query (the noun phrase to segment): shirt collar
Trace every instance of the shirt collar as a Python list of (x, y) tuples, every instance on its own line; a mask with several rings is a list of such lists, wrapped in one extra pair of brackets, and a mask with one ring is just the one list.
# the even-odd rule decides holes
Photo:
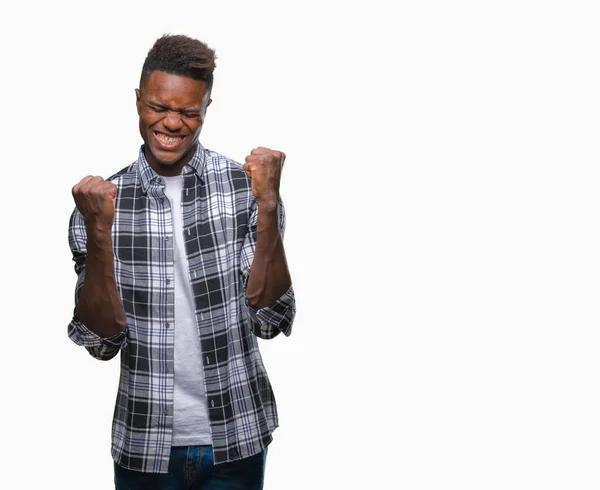
[[(147, 160), (144, 153), (144, 144), (140, 148), (138, 162), (138, 171), (140, 176), (143, 192), (146, 193), (153, 182), (158, 180), (161, 177), (152, 169)], [(195, 172), (201, 181), (204, 182), (203, 174), (206, 166), (206, 157), (205, 150), (199, 141), (197, 144), (196, 150), (191, 160), (183, 167), (182, 172), (183, 175), (189, 174)]]

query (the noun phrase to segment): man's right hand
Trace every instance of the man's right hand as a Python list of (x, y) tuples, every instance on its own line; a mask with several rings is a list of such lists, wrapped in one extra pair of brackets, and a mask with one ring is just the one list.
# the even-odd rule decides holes
[(126, 325), (126, 315), (116, 282), (114, 267), (114, 255), (111, 232), (115, 211), (116, 185), (99, 177), (87, 176), (71, 189), (77, 207), (85, 221), (87, 235), (86, 240), (85, 278), (76, 307), (76, 316), (91, 331), (104, 338), (111, 337), (122, 331)]
[(77, 207), (84, 217), (87, 226), (91, 226), (100, 231), (107, 231), (111, 229), (114, 220), (115, 206), (114, 200), (117, 194), (117, 186), (111, 182), (105, 181), (102, 177), (86, 176), (77, 184), (72, 189), (72, 193)]

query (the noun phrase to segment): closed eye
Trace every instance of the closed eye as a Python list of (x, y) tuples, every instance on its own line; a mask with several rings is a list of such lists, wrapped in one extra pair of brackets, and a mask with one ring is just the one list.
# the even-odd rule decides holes
[(171, 112), (178, 113), (183, 117), (187, 119), (199, 119), (201, 116), (201, 112), (192, 110), (191, 111), (185, 110), (179, 110), (170, 109), (169, 107), (152, 104), (147, 102), (142, 99), (147, 108), (152, 112), (162, 114), (167, 112)]
[(180, 111), (183, 117), (191, 119), (196, 119), (200, 117), (200, 112), (194, 111)]

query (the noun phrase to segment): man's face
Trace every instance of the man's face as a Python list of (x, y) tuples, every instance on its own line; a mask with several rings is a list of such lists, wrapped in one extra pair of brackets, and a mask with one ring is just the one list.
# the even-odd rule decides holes
[(143, 83), (140, 89), (136, 89), (136, 101), (141, 135), (145, 143), (145, 155), (151, 167), (160, 175), (178, 175), (185, 164), (193, 157), (204, 120), (207, 107), (210, 103), (205, 82), (155, 70)]

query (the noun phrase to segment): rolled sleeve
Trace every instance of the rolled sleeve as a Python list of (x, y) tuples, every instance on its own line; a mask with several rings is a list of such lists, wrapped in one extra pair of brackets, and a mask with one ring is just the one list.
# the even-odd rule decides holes
[(120, 350), (125, 347), (127, 342), (127, 336), (126, 329), (110, 337), (104, 338), (99, 336), (90, 330), (74, 316), (68, 327), (68, 337), (76, 344), (85, 347), (90, 354), (95, 358), (101, 360), (111, 360)]
[(294, 292), (291, 286), (276, 302), (271, 305), (258, 309), (253, 307), (246, 298), (245, 302), (249, 313), (252, 331), (257, 336), (264, 339), (270, 339), (275, 337), (282, 331), (286, 337), (292, 334), (292, 326), (296, 311)]

